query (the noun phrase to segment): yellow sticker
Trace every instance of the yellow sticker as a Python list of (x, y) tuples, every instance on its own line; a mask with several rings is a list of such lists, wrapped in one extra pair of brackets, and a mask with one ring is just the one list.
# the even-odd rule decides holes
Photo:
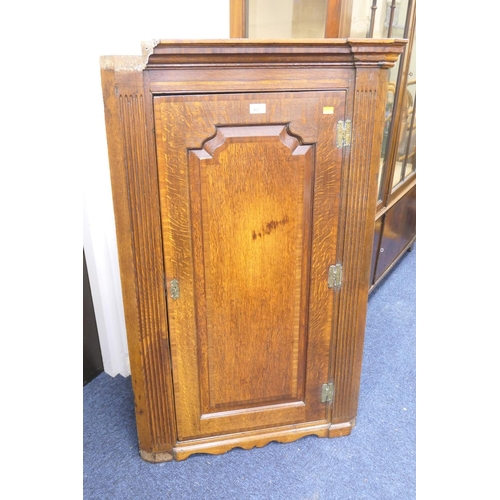
[(323, 114), (328, 114), (333, 115), (334, 113), (334, 107), (332, 106), (325, 106), (327, 107), (323, 107)]

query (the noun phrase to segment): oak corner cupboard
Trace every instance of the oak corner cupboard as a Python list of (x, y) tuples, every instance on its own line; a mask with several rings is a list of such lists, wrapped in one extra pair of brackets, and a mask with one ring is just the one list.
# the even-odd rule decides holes
[(349, 434), (354, 427), (357, 410), (377, 194), (377, 182), (387, 88), (387, 74), (404, 48), (405, 39), (354, 39), (159, 41), (143, 44), (143, 57), (109, 56), (101, 57), (101, 74), (123, 296), (140, 453), (147, 462), (182, 460), (194, 453), (223, 453), (235, 447), (250, 448), (274, 441), (289, 442), (310, 434), (331, 438)]

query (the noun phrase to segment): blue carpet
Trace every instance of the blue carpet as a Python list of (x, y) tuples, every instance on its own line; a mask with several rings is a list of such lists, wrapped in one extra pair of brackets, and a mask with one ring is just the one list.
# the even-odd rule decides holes
[(416, 245), (370, 296), (369, 302), (357, 425), (350, 436), (330, 439), (309, 436), (288, 444), (271, 443), (265, 447), (249, 450), (235, 449), (223, 455), (194, 455), (184, 461), (150, 465), (139, 457), (135, 426), (133, 398), (130, 377), (111, 377), (104, 372), (83, 388), (84, 409), (83, 478), (84, 500), (186, 499), (191, 500), (228, 499), (303, 500), (414, 499), (416, 494)]

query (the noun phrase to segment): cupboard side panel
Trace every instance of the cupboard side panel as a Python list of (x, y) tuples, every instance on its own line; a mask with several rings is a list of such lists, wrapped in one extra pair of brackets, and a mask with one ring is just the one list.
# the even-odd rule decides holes
[(147, 125), (148, 104), (144, 96), (142, 72), (102, 70), (102, 80), (108, 149), (124, 306), (139, 443), (142, 457), (150, 461), (172, 460), (171, 451), (175, 442), (174, 417), (170, 401), (172, 395), (170, 379), (167, 327), (163, 286), (162, 244), (159, 229), (158, 199), (156, 178), (150, 176), (153, 144)]
[(356, 417), (358, 402), (369, 284), (375, 217), (377, 190), (377, 179), (382, 138), (385, 100), (387, 83), (387, 69), (375, 70), (361, 67), (356, 70), (352, 120), (352, 133), (350, 149), (344, 171), (343, 190), (343, 211), (345, 219), (342, 247), (343, 281), (339, 296), (339, 311), (335, 341), (333, 368), (335, 387), (335, 397), (332, 414), (332, 424), (350, 421)]

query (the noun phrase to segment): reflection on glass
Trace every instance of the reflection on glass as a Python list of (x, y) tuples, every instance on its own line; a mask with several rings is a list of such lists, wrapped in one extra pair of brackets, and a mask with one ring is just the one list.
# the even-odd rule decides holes
[(401, 128), (399, 137), (395, 168), (392, 181), (392, 188), (405, 181), (416, 169), (416, 36), (415, 34), (410, 60), (409, 70), (407, 83), (403, 99)]
[(247, 28), (248, 38), (258, 38), (262, 39), (277, 38), (285, 39), (292, 38), (324, 38), (328, 0), (248, 0), (247, 4), (248, 12), (247, 19), (248, 24)]
[[(396, 167), (394, 172), (392, 186), (393, 188), (406, 179), (411, 173), (415, 171), (416, 165), (416, 108), (414, 100), (409, 98), (408, 107), (405, 118), (407, 119), (402, 122), (402, 127), (396, 161)], [(412, 95), (408, 92), (409, 97)]]
[(389, 153), (388, 149), (389, 143), (389, 135), (393, 116), (393, 112), (395, 101), (395, 94), (397, 77), (399, 72), (399, 58), (397, 62), (389, 71), (389, 76), (388, 91), (385, 112), (385, 116), (383, 136), (378, 181), (378, 193), (379, 191), (378, 199), (382, 199), (383, 195), (383, 182), (382, 184), (384, 170), (387, 156)]
[[(373, 37), (405, 37), (405, 27), (408, 10), (408, 0), (353, 0), (353, 12), (351, 28), (351, 36), (359, 36), (363, 37), (372, 34)], [(385, 120), (378, 181), (378, 199), (383, 200), (384, 180), (384, 173), (388, 170), (389, 150), (389, 139), (394, 109), (396, 88), (400, 69), (400, 58), (393, 68), (389, 69), (389, 80), (385, 114)]]
[(350, 36), (356, 38), (402, 38), (404, 34), (406, 15), (408, 7), (408, 0), (352, 0), (352, 6), (351, 27)]
[[(416, 55), (416, 37), (411, 54), (407, 85), (403, 96), (398, 100), (402, 103), (399, 137), (390, 137), (397, 132), (392, 127), (396, 91), (400, 70), (400, 58), (389, 71), (389, 80), (385, 114), (385, 121), (378, 182), (379, 201), (383, 199), (384, 186), (389, 183), (389, 179), (384, 178), (392, 165), (387, 165), (390, 159), (396, 160), (391, 186), (395, 188), (416, 170)], [(328, 6), (328, 0), (247, 0), (247, 28), (248, 38), (272, 39), (305, 38), (324, 38)], [(407, 21), (409, 0), (352, 0), (352, 8), (350, 38), (407, 38)], [(393, 143), (397, 139), (397, 146)]]

